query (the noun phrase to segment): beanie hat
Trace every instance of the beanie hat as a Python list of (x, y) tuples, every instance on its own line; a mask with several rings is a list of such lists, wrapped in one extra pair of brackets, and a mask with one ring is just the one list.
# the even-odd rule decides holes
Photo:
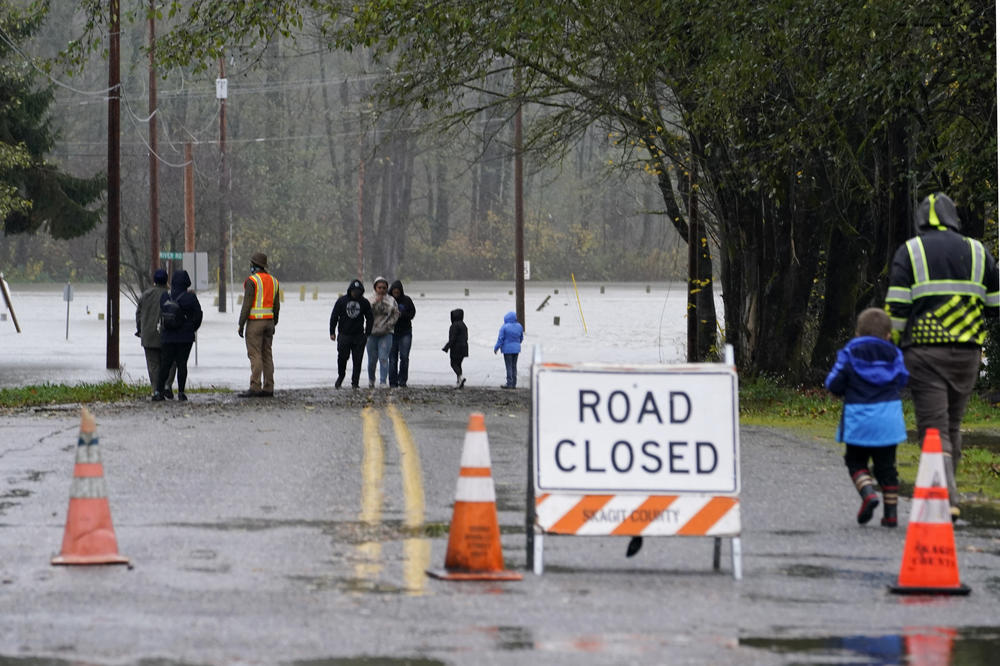
[(166, 285), (168, 277), (166, 270), (162, 269), (157, 269), (154, 274), (153, 279), (155, 284), (161, 284)]
[(261, 268), (267, 268), (267, 258), (266, 254), (258, 252), (252, 255), (251, 259), (251, 263)]

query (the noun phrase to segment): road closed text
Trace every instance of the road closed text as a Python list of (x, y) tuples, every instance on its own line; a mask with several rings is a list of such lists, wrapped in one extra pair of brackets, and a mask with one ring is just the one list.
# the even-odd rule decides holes
[(540, 491), (559, 490), (673, 492), (738, 492), (738, 431), (736, 423), (735, 375), (724, 370), (717, 373), (646, 373), (628, 374), (585, 372), (538, 372), (536, 379), (536, 486)]

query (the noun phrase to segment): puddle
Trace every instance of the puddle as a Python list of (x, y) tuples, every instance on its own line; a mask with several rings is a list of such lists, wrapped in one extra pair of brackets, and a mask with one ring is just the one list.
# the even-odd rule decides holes
[(421, 657), (332, 657), (328, 659), (310, 659), (299, 661), (286, 661), (287, 666), (445, 666), (445, 662)]
[[(83, 662), (77, 659), (69, 660), (47, 657), (19, 656), (15, 657), (0, 655), (0, 663), (4, 666), (83, 666), (90, 662)], [(186, 662), (160, 658), (146, 658), (133, 662), (136, 666), (204, 666), (197, 662)]]
[(788, 663), (804, 664), (837, 663), (884, 665), (907, 663), (922, 664), (926, 663), (959, 665), (992, 663), (1000, 646), (1000, 627), (977, 627), (957, 629), (942, 627), (913, 627), (896, 634), (807, 637), (788, 638), (746, 637), (739, 640), (741, 646), (756, 648), (783, 655), (795, 655)]

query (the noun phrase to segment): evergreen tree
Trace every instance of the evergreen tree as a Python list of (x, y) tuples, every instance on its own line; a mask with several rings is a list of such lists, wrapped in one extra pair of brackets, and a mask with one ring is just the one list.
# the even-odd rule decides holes
[(18, 46), (37, 31), (44, 17), (44, 9), (36, 5), (24, 11), (14, 7), (9, 0), (0, 0), (0, 216), (5, 234), (33, 233), (44, 227), (52, 237), (59, 239), (75, 238), (93, 229), (101, 219), (100, 212), (88, 207), (104, 193), (106, 179), (102, 173), (88, 178), (78, 178), (63, 172), (44, 158), (50, 152), (57, 138), (51, 127), (48, 109), (54, 98), (51, 86), (41, 88), (37, 86), (33, 67)]

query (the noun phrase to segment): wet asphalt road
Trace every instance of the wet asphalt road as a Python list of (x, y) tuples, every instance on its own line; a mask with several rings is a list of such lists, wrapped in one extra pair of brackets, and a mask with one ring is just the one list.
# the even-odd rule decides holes
[(919, 643), (902, 636), (955, 630), (954, 650), (978, 663), (1000, 645), (1000, 527), (974, 523), (955, 531), (962, 578), (973, 590), (972, 596), (932, 599), (891, 596), (886, 590), (898, 573), (910, 504), (902, 500), (900, 530), (854, 523), (857, 500), (835, 445), (766, 429), (742, 428), (743, 581), (733, 581), (729, 539), (723, 541), (722, 571), (712, 571), (712, 538), (649, 538), (636, 558), (625, 559), (626, 537), (545, 537), (545, 574), (510, 583), (452, 583), (427, 578), (425, 568), (442, 567), (468, 413), (481, 410), (486, 417), (507, 567), (525, 568), (524, 519), (529, 392), (475, 389), (459, 392), (436, 387), (401, 392), (309, 390), (282, 392), (272, 401), (245, 401), (227, 393), (193, 394), (189, 403), (103, 405), (94, 407), (119, 549), (133, 567), (56, 568), (48, 564), (62, 542), (79, 420), (75, 407), (0, 413), (0, 663), (131, 664), (157, 659), (163, 664), (347, 664), (378, 656), (388, 663), (464, 664), (785, 664), (828, 658), (808, 638), (844, 651), (852, 636), (897, 638), (898, 660), (912, 659)]

